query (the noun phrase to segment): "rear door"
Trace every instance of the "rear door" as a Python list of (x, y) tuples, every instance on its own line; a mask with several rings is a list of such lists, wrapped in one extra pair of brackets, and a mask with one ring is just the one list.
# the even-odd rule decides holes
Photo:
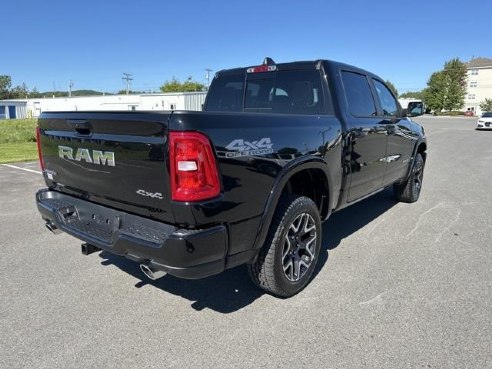
[(173, 221), (170, 206), (169, 174), (166, 165), (168, 124), (170, 113), (113, 112), (68, 112), (66, 113), (43, 113), (39, 120), (41, 139), (41, 146), (44, 162), (44, 175), (49, 187), (116, 208), (166, 221)]
[(367, 76), (358, 72), (348, 71), (342, 71), (341, 75), (347, 104), (347, 120), (349, 128), (350, 152), (350, 180), (348, 202), (353, 201), (370, 193), (382, 187), (386, 164), (384, 159), (386, 155), (387, 135), (387, 126), (380, 124), (381, 119), (378, 115), (376, 102)]

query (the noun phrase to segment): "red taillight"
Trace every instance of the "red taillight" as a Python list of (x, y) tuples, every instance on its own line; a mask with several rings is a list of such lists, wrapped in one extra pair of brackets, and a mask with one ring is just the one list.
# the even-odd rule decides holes
[(220, 184), (217, 165), (209, 139), (205, 136), (196, 132), (170, 132), (170, 164), (171, 186), (171, 194), (172, 200), (189, 202), (209, 199), (218, 196), (220, 192)]
[(40, 137), (41, 137), (40, 128), (38, 127), (36, 127), (36, 138), (38, 153), (40, 166), (42, 171), (44, 171), (45, 167), (44, 164), (44, 160), (42, 155)]

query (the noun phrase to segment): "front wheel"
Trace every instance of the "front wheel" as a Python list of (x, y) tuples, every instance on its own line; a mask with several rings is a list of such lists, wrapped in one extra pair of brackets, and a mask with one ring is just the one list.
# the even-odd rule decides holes
[(318, 209), (314, 202), (309, 198), (302, 196), (300, 197), (283, 197), (276, 211), (265, 243), (255, 263), (248, 266), (250, 276), (253, 282), (259, 287), (275, 295), (283, 297), (291, 297), (300, 291), (307, 285), (311, 278), (318, 260), (321, 246), (321, 223)]
[(400, 184), (395, 184), (393, 189), (395, 198), (398, 201), (410, 203), (415, 202), (419, 199), (423, 181), (423, 176), (424, 172), (425, 162), (421, 153), (417, 153), (410, 175), (406, 181)]

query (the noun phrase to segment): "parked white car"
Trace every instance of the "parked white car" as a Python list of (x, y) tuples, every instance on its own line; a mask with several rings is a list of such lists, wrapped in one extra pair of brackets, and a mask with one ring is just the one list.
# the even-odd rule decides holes
[(477, 122), (477, 126), (476, 129), (492, 129), (492, 112), (484, 112)]

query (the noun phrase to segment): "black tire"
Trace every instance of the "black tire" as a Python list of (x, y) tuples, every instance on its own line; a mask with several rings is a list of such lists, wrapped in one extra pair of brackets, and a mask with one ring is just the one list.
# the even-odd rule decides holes
[(311, 278), (317, 263), (321, 245), (321, 238), (322, 234), (320, 216), (317, 206), (310, 198), (304, 197), (286, 196), (281, 199), (276, 211), (265, 243), (255, 263), (248, 265), (249, 274), (254, 284), (260, 288), (274, 295), (281, 297), (289, 297), (295, 295), (307, 285)]
[(402, 202), (411, 203), (416, 202), (419, 198), (422, 186), (423, 177), (425, 164), (423, 157), (420, 153), (417, 153), (410, 175), (406, 181), (399, 184), (395, 184), (393, 188), (394, 192), (395, 199)]

